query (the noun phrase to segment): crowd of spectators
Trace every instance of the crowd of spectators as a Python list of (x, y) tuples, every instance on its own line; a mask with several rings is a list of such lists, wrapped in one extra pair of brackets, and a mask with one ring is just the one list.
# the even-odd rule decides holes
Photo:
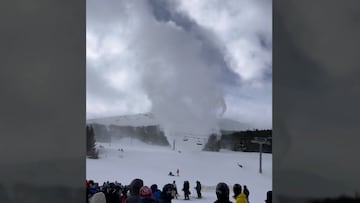
[[(87, 203), (171, 203), (173, 199), (177, 199), (178, 197), (177, 188), (175, 182), (166, 184), (162, 188), (162, 190), (159, 189), (157, 184), (152, 184), (150, 187), (144, 184), (142, 179), (136, 178), (128, 185), (123, 185), (117, 182), (105, 182), (101, 185), (100, 185), (92, 180), (86, 180), (86, 187)], [(221, 182), (217, 184), (215, 193), (217, 198), (213, 203), (233, 203), (230, 198), (236, 203), (249, 203), (249, 198), (250, 192), (244, 184), (243, 188), (240, 184), (234, 184), (232, 190), (232, 196), (229, 187), (226, 183)], [(184, 195), (184, 200), (190, 200), (189, 193), (190, 195), (190, 187), (188, 181), (184, 181), (183, 189)], [(202, 198), (201, 189), (201, 184), (198, 180), (196, 183), (197, 198)], [(265, 203), (272, 203), (272, 191), (267, 191), (266, 196)]]

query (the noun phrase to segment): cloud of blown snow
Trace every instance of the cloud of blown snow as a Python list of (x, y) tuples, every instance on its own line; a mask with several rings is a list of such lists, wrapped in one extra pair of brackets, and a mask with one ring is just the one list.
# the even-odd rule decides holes
[[(271, 19), (271, 4), (244, 0), (237, 4), (235, 0), (220, 6), (219, 1), (209, 1), (207, 7), (199, 0), (190, 5), (184, 1), (166, 1), (160, 0), (138, 1), (120, 1), (111, 0), (101, 3), (95, 0), (87, 0), (87, 118), (96, 117), (152, 112), (165, 128), (175, 131), (186, 129), (194, 133), (207, 133), (217, 128), (216, 117), (221, 116), (243, 122), (258, 128), (271, 128), (272, 123), (271, 106)], [(217, 15), (222, 18), (209, 23), (206, 19), (215, 19)], [(256, 21), (248, 22), (256, 16)], [(221, 13), (217, 13), (217, 9), (221, 9)]]
[[(133, 46), (137, 56), (137, 67), (142, 73), (142, 77), (143, 87), (152, 104), (151, 111), (156, 119), (160, 122), (165, 131), (170, 133), (183, 132), (189, 132), (198, 135), (208, 135), (213, 131), (218, 129), (217, 118), (222, 115), (225, 110), (225, 105), (223, 92), (219, 82), (220, 80), (220, 68), (219, 64), (208, 62), (206, 52), (208, 43), (186, 29), (182, 24), (178, 23), (176, 17), (173, 20), (171, 17), (157, 20), (148, 7), (153, 5), (142, 2), (137, 2), (133, 5), (145, 10), (141, 14), (137, 14), (131, 18), (137, 21), (135, 40)], [(146, 32), (146, 38), (141, 36)], [(193, 22), (184, 22), (190, 24)]]

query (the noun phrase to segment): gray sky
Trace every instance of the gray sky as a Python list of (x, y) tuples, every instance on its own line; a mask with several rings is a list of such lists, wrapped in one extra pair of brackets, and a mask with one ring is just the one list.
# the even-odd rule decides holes
[[(218, 116), (224, 111), (223, 117), (241, 121), (257, 128), (271, 128), (272, 122), (272, 1), (239, 0), (222, 1), (218, 0), (202, 1), (182, 1), (178, 0), (170, 1), (157, 0), (141, 1), (103, 1), (87, 0), (87, 118), (154, 112), (165, 121), (171, 116), (181, 114), (178, 119), (185, 120), (189, 117), (191, 111), (191, 118), (195, 118)], [(204, 125), (212, 124), (210, 118)]]

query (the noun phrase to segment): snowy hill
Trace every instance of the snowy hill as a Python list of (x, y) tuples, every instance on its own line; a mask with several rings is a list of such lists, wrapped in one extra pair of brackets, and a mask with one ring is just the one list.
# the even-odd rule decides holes
[[(112, 143), (97, 143), (100, 159), (87, 159), (86, 164), (87, 171), (86, 178), (94, 180), (101, 183), (105, 181), (117, 181), (126, 185), (130, 183), (132, 179), (137, 178), (143, 179), (145, 185), (149, 186), (156, 183), (161, 189), (165, 183), (170, 183), (175, 179), (180, 195), (180, 199), (171, 201), (175, 203), (183, 202), (183, 194), (181, 190), (185, 180), (189, 180), (191, 190), (190, 201), (194, 201), (198, 203), (207, 203), (216, 201), (215, 190), (216, 183), (223, 182), (229, 184), (231, 192), (233, 184), (238, 183), (242, 185), (247, 185), (250, 191), (250, 202), (263, 202), (266, 197), (266, 192), (272, 189), (272, 154), (263, 154), (263, 173), (259, 174), (259, 153), (248, 153), (223, 150), (219, 152), (208, 152), (199, 150), (200, 146), (195, 143), (198, 141), (190, 139), (184, 143), (179, 140), (175, 150), (170, 147), (165, 147), (149, 145), (135, 139), (125, 138), (124, 139), (112, 140)], [(196, 199), (195, 182), (198, 180), (202, 183), (202, 189), (203, 199)], [(169, 170), (176, 174), (176, 169), (180, 170), (180, 176), (168, 176)], [(240, 168), (236, 163), (241, 163), (244, 168)]]
[[(139, 114), (131, 115), (117, 116), (101, 118), (97, 118), (89, 119), (88, 118), (87, 123), (91, 124), (92, 123), (102, 124), (107, 126), (111, 125), (124, 126), (135, 126), (133, 127), (142, 126), (159, 125), (159, 122), (155, 119), (153, 115), (149, 113), (145, 113), (147, 114)], [(238, 131), (252, 129), (252, 126), (249, 125), (241, 122), (230, 119), (224, 118), (220, 118), (222, 119), (218, 119), (218, 123), (221, 130), (232, 131)]]
[(156, 125), (158, 124), (152, 115), (153, 114), (137, 114), (133, 115), (116, 116), (108, 117), (91, 119), (87, 119), (87, 123), (96, 123), (105, 125), (110, 126), (108, 125), (128, 126), (135, 126), (133, 127), (143, 126)]

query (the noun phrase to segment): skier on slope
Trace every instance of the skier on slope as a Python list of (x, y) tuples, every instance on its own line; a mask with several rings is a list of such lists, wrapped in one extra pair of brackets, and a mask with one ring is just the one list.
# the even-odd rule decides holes
[(173, 190), (172, 194), (173, 198), (177, 199), (178, 198), (178, 194), (177, 187), (175, 180), (174, 180), (172, 184), (173, 186)]
[(201, 191), (201, 183), (198, 181), (196, 181), (196, 187), (195, 187), (197, 194), (198, 198), (202, 198)]
[(184, 181), (183, 188), (182, 190), (184, 191), (184, 199), (186, 200), (190, 200), (189, 195), (191, 194), (190, 189), (189, 181)]

